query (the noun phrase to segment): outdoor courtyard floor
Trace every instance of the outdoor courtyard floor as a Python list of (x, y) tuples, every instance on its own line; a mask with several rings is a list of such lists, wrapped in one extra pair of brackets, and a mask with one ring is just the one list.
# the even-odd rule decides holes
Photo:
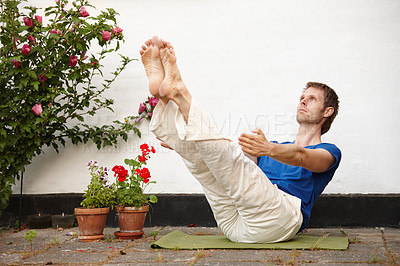
[(307, 229), (306, 234), (321, 236), (325, 234), (332, 236), (347, 236), (350, 244), (347, 250), (340, 251), (332, 250), (225, 250), (221, 249), (203, 250), (175, 250), (151, 249), (150, 245), (154, 238), (158, 239), (170, 232), (178, 230), (191, 234), (202, 235), (206, 234), (221, 235), (220, 229), (213, 227), (156, 227), (144, 228), (144, 237), (136, 240), (116, 240), (113, 233), (119, 228), (105, 228), (105, 239), (100, 241), (87, 243), (81, 242), (77, 239), (78, 227), (60, 231), (53, 229), (34, 229), (38, 233), (32, 242), (32, 251), (29, 241), (23, 238), (30, 229), (17, 232), (11, 229), (2, 230), (0, 237), (0, 265), (28, 265), (32, 264), (43, 265), (61, 265), (65, 264), (74, 265), (97, 264), (101, 265), (114, 264), (153, 265), (273, 265), (362, 265), (369, 264), (400, 265), (399, 257), (400, 251), (400, 228), (331, 228)]

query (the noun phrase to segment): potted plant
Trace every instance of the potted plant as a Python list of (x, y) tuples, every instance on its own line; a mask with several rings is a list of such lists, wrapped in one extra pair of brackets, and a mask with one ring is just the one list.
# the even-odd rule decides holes
[(87, 164), (92, 177), (90, 183), (85, 191), (84, 198), (81, 204), (84, 207), (75, 208), (80, 234), (78, 238), (82, 241), (93, 241), (104, 238), (103, 232), (108, 214), (111, 208), (115, 203), (115, 184), (109, 184), (108, 179), (107, 168), (99, 166), (96, 161), (91, 161)]
[(149, 209), (149, 203), (156, 203), (158, 198), (154, 195), (143, 194), (148, 185), (152, 183), (157, 183), (154, 181), (150, 181), (151, 176), (148, 168), (144, 167), (150, 157), (150, 153), (155, 153), (154, 147), (149, 148), (148, 144), (142, 144), (140, 147), (141, 153), (134, 159), (125, 159), (124, 162), (130, 169), (130, 175), (127, 169), (120, 165), (115, 165), (112, 169), (115, 173), (117, 188), (116, 187), (117, 203), (116, 209), (119, 227), (120, 230), (114, 233), (119, 239), (132, 239), (141, 238), (143, 234), (143, 227), (146, 215)]

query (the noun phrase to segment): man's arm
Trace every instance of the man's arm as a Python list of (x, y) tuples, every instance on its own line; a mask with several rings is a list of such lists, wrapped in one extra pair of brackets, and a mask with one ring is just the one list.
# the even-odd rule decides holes
[(264, 156), (268, 156), (280, 162), (285, 164), (303, 167), (313, 172), (317, 172), (317, 173), (326, 171), (331, 166), (335, 163), (335, 158), (331, 153), (324, 149), (306, 149), (300, 146), (293, 144), (278, 144), (269, 142), (261, 130), (259, 129), (253, 131), (257, 135), (244, 133), (239, 138), (239, 144), (244, 152), (256, 157)]

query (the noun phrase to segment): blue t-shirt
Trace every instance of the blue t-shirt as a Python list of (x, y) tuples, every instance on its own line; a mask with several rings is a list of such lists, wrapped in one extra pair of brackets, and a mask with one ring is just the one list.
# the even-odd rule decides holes
[[(321, 144), (303, 147), (309, 149), (317, 149), (321, 148), (330, 152), (336, 159), (335, 163), (326, 171), (322, 173), (314, 173), (302, 167), (283, 164), (267, 156), (258, 157), (258, 165), (272, 183), (277, 185), (279, 189), (285, 192), (301, 199), (301, 209), (303, 217), (303, 223), (299, 231), (303, 230), (307, 225), (309, 221), (312, 207), (315, 201), (325, 188), (332, 178), (339, 165), (341, 158), (341, 152), (334, 144), (324, 143), (319, 143)], [(292, 144), (295, 142), (284, 142), (283, 144)]]

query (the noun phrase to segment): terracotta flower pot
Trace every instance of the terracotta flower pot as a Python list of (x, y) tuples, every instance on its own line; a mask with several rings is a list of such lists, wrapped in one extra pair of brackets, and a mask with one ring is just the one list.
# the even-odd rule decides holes
[(99, 239), (103, 239), (104, 237), (103, 231), (106, 223), (107, 215), (111, 209), (109, 207), (103, 208), (96, 208), (90, 209), (81, 207), (79, 208), (75, 208), (75, 213), (77, 218), (80, 234), (78, 237), (81, 241), (86, 242), (94, 241)]
[(142, 229), (144, 225), (146, 215), (149, 209), (149, 204), (140, 208), (131, 207), (117, 206), (116, 205), (115, 209), (117, 213), (118, 222), (120, 230), (114, 233), (118, 239), (134, 239), (141, 238), (144, 233)]

